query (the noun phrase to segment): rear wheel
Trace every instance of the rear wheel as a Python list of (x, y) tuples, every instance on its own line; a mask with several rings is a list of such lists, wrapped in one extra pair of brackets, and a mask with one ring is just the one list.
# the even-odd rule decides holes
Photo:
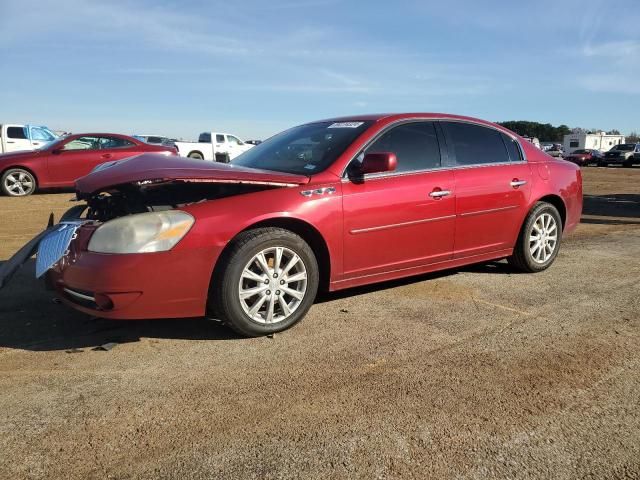
[(559, 249), (562, 233), (562, 223), (560, 215), (555, 206), (545, 202), (539, 202), (533, 208), (525, 220), (512, 256), (508, 258), (509, 263), (520, 271), (532, 273), (541, 271), (546, 269), (552, 264), (556, 257)]
[(1, 183), (1, 187), (4, 194), (10, 196), (26, 196), (30, 195), (35, 191), (37, 183), (33, 174), (27, 170), (18, 168), (13, 168), (6, 171), (2, 176)]
[(203, 155), (199, 152), (190, 152), (188, 155), (189, 158), (203, 160)]
[(311, 248), (302, 238), (290, 231), (279, 228), (260, 228), (241, 233), (234, 241), (229, 250), (220, 260), (221, 264), (216, 270), (210, 292), (210, 309), (213, 314), (238, 333), (247, 336), (261, 336), (285, 330), (303, 318), (315, 301), (319, 280), (317, 261)]

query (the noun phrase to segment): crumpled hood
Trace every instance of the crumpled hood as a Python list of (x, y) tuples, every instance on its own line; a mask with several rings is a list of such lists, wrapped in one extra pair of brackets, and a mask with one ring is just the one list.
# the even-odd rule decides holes
[(237, 183), (288, 186), (301, 185), (310, 182), (307, 176), (255, 169), (202, 160), (148, 153), (117, 161), (108, 162), (100, 165), (91, 173), (76, 180), (76, 190), (81, 197), (119, 185), (135, 182), (150, 181), (169, 181), (173, 180), (194, 181), (218, 183)]

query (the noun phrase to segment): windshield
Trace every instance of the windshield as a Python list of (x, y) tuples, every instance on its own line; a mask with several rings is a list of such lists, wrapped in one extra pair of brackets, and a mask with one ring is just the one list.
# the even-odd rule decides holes
[(353, 121), (349, 122), (321, 122), (294, 127), (275, 136), (250, 149), (233, 160), (233, 164), (246, 167), (298, 174), (309, 175), (323, 171), (331, 165), (361, 133), (365, 131), (372, 123), (371, 121)]
[(633, 151), (635, 147), (635, 144), (621, 144), (614, 147), (613, 146), (613, 150), (626, 151)]

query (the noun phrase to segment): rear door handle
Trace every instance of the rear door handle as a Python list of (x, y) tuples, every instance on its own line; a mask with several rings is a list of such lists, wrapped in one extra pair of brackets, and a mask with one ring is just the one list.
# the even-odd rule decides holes
[(447, 196), (451, 194), (451, 191), (445, 190), (433, 190), (429, 195), (430, 197), (435, 198), (439, 198)]
[(517, 188), (519, 187), (527, 184), (527, 182), (528, 181), (515, 179), (511, 181), (510, 184), (513, 188)]
[(106, 159), (108, 159), (112, 157), (112, 155), (107, 153), (108, 154), (105, 154), (101, 155), (101, 158)]

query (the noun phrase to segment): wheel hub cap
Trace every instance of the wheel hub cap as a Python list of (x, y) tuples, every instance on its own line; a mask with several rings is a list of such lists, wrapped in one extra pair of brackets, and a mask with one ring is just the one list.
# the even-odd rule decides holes
[(290, 317), (300, 305), (306, 294), (307, 282), (307, 272), (303, 260), (293, 251), (284, 247), (270, 247), (259, 252), (248, 262), (243, 270), (239, 283), (238, 294), (241, 305), (245, 313), (253, 320), (260, 323), (278, 323)]

